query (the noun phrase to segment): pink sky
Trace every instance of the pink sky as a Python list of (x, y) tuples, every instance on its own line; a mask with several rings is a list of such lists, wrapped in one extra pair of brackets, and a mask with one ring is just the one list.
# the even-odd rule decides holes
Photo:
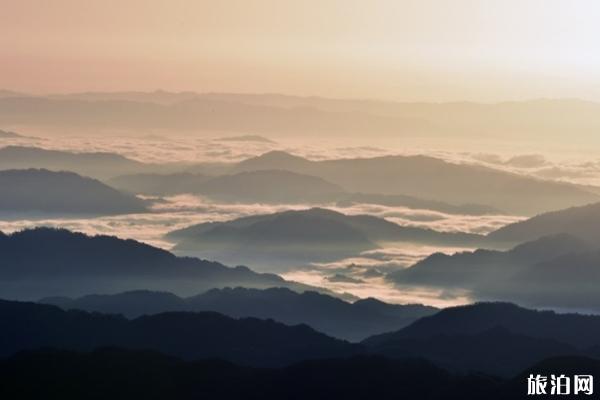
[(176, 90), (251, 92), (281, 92), (293, 94), (436, 101), (459, 100), (493, 101), (539, 97), (577, 97), (600, 100), (600, 56), (596, 42), (600, 34), (600, 5), (595, 1), (517, 0), (478, 1), (388, 0), (366, 1), (344, 0), (295, 1), (265, 0), (248, 1), (138, 0), (107, 1), (91, 0), (3, 0), (0, 18), (0, 88), (33, 92), (109, 91), (120, 90)]

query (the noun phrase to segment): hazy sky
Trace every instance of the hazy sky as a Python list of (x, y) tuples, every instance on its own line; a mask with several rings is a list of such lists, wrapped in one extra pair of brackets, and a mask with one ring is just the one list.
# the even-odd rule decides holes
[(282, 92), (292, 94), (436, 101), (459, 100), (492, 101), (541, 97), (577, 97), (600, 100), (600, 3), (593, 0), (404, 0), (238, 0), (0, 0), (0, 88), (33, 92), (109, 91), (118, 90), (176, 90), (247, 92)]

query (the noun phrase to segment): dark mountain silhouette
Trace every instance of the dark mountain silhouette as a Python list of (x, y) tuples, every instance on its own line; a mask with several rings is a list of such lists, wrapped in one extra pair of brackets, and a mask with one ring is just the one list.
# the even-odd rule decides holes
[(146, 211), (145, 203), (131, 195), (122, 193), (94, 179), (86, 178), (70, 172), (53, 172), (46, 170), (29, 169), (25, 170), (10, 170), (0, 171), (0, 213), (30, 213), (72, 215), (102, 215), (136, 213)]
[(114, 346), (132, 349), (148, 349), (191, 360), (207, 358), (219, 358), (246, 365), (276, 366), (307, 359), (350, 355), (361, 350), (360, 346), (326, 336), (305, 325), (289, 326), (270, 320), (261, 320), (253, 318), (235, 319), (213, 312), (194, 313), (178, 312), (164, 313), (128, 320), (120, 316), (109, 315), (79, 311), (64, 311), (56, 306), (0, 300), (0, 318), (3, 322), (3, 328), (0, 334), (0, 356), (5, 357), (20, 351), (48, 347), (52, 347), (70, 350), (89, 351), (97, 347)]
[(427, 317), (423, 317), (407, 327), (395, 332), (378, 335), (367, 339), (362, 343), (372, 347), (382, 348), (386, 346), (393, 346), (396, 341), (419, 338), (430, 338), (442, 335), (450, 336), (461, 335), (472, 335), (487, 332), (496, 328), (501, 328), (513, 334), (560, 342), (581, 350), (597, 346), (600, 342), (600, 316), (594, 315), (572, 314), (562, 314), (551, 311), (540, 311), (523, 308), (511, 303), (477, 303), (470, 305), (446, 308), (435, 314)]
[(64, 296), (80, 296), (87, 293), (112, 292), (141, 289), (166, 290), (185, 295), (195, 294), (212, 288), (241, 286), (262, 288), (269, 287), (287, 287), (299, 290), (307, 290), (308, 286), (286, 281), (274, 274), (258, 274), (245, 267), (228, 268), (220, 263), (191, 258), (179, 258), (164, 250), (131, 240), (124, 240), (109, 236), (89, 236), (64, 230), (39, 228), (0, 236), (0, 287), (4, 297), (28, 299), (59, 295)]
[(489, 240), (494, 242), (517, 243), (536, 239), (542, 236), (552, 235), (562, 233), (567, 233), (599, 244), (598, 239), (600, 236), (600, 203), (596, 203), (584, 206), (568, 208), (563, 210), (545, 213), (526, 220), (508, 225), (493, 232), (488, 235)]
[(333, 260), (378, 247), (377, 242), (390, 241), (461, 245), (478, 243), (481, 237), (477, 235), (439, 232), (427, 229), (401, 226), (377, 217), (366, 215), (351, 216), (321, 208), (313, 208), (308, 210), (292, 211), (246, 217), (226, 222), (206, 223), (196, 225), (169, 233), (166, 238), (177, 242), (176, 251), (197, 251), (205, 256), (210, 253), (209, 258), (224, 259), (237, 264), (244, 256), (256, 265), (271, 262), (281, 265), (303, 262)]
[(417, 305), (397, 305), (387, 304), (374, 299), (359, 300), (351, 303), (330, 296), (309, 291), (300, 294), (284, 288), (273, 288), (262, 290), (243, 288), (214, 289), (202, 294), (186, 298), (181, 298), (170, 293), (142, 291), (129, 292), (113, 295), (88, 295), (76, 299), (66, 298), (45, 298), (39, 302), (56, 305), (64, 309), (74, 309), (124, 315), (129, 318), (169, 311), (213, 311), (237, 318), (244, 317), (252, 317), (276, 320), (289, 325), (306, 324), (328, 335), (352, 341), (359, 341), (371, 335), (399, 329), (424, 316), (432, 314), (438, 310), (432, 307)]
[(104, 153), (100, 152), (90, 153), (77, 153), (65, 151), (43, 149), (34, 147), (7, 146), (0, 149), (0, 169), (17, 169), (38, 168), (56, 171), (70, 171), (100, 179), (105, 179), (121, 174), (142, 172), (153, 168), (157, 170), (158, 166), (152, 166), (135, 161), (113, 153)]
[(448, 335), (442, 333), (434, 336), (420, 337), (399, 340), (375, 346), (371, 351), (390, 357), (422, 357), (440, 366), (454, 371), (467, 372), (481, 372), (498, 376), (510, 376), (538, 361), (545, 358), (566, 355), (578, 355), (584, 353), (571, 346), (553, 340), (537, 338), (514, 334), (503, 328), (497, 327), (483, 332), (472, 334), (458, 334)]
[[(206, 360), (189, 362), (155, 352), (112, 348), (102, 348), (89, 353), (74, 352), (49, 349), (23, 352), (0, 361), (0, 373), (3, 378), (0, 394), (3, 398), (36, 399), (45, 398), (50, 393), (62, 399), (101, 398), (119, 399), (142, 398), (155, 399), (174, 398), (183, 400), (197, 399), (199, 393), (206, 398), (225, 399), (299, 399), (306, 398), (322, 400), (338, 399), (359, 400), (371, 399), (394, 400), (399, 398), (440, 400), (455, 399), (527, 399), (527, 379), (531, 374), (549, 377), (559, 371), (567, 376), (582, 375), (598, 376), (600, 372), (600, 360), (587, 357), (570, 356), (556, 357), (539, 361), (509, 378), (492, 377), (478, 372), (459, 374), (445, 370), (421, 359), (394, 360), (376, 356), (361, 356), (339, 359), (305, 361), (281, 368), (258, 368), (239, 366), (221, 360)], [(581, 394), (577, 397), (594, 397)]]
[(241, 162), (235, 167), (235, 171), (247, 171), (271, 169), (282, 169), (318, 177), (339, 185), (349, 192), (372, 193), (390, 195), (405, 195), (433, 199), (442, 199), (446, 202), (459, 204), (464, 203), (474, 203), (483, 204), (512, 213), (527, 215), (597, 201), (597, 195), (575, 185), (531, 178), (477, 165), (463, 164), (455, 164), (427, 156), (387, 156), (383, 157), (313, 161), (278, 151), (274, 151)]
[(38, 303), (54, 305), (66, 310), (81, 310), (89, 312), (98, 312), (108, 314), (120, 314), (128, 318), (136, 318), (145, 315), (150, 315), (174, 311), (218, 311), (209, 309), (193, 309), (188, 303), (187, 298), (180, 297), (172, 293), (144, 290), (136, 290), (115, 294), (109, 294), (103, 295), (95, 294), (74, 298), (62, 296), (48, 297), (39, 300)]
[(33, 351), (20, 353), (13, 357), (0, 361), (0, 373), (3, 378), (0, 394), (3, 398), (35, 399), (46, 398), (51, 394), (65, 400), (88, 398), (99, 399), (162, 399), (169, 398), (183, 400), (205, 398), (225, 400), (304, 399), (328, 400), (335, 399), (361, 400), (372, 399), (390, 400), (403, 399), (428, 399), (432, 400), (496, 398), (495, 394), (505, 382), (499, 379), (475, 374), (464, 376), (453, 374), (422, 360), (391, 360), (380, 357), (354, 357), (343, 359), (317, 360), (306, 361), (282, 368), (272, 369), (243, 367), (217, 360), (189, 362), (152, 352), (105, 348), (89, 353), (80, 353), (52, 350)]
[[(596, 374), (600, 369), (600, 361), (577, 356), (583, 353), (596, 354), (585, 347), (598, 342), (599, 317), (566, 315), (528, 310), (509, 304), (479, 304), (448, 309), (421, 319), (401, 331), (364, 340), (364, 347), (330, 338), (305, 326), (287, 326), (273, 321), (250, 318), (236, 320), (216, 313), (166, 313), (129, 320), (119, 316), (79, 311), (63, 311), (56, 307), (31, 303), (0, 301), (0, 317), (5, 324), (0, 332), (0, 356), (1, 396), (19, 394), (19, 398), (34, 397), (49, 390), (65, 399), (90, 391), (99, 396), (114, 394), (139, 396), (149, 390), (153, 397), (196, 398), (199, 393), (217, 398), (333, 398), (397, 398), (402, 395), (411, 398), (514, 398), (508, 394), (526, 395), (526, 376), (532, 373)], [(363, 352), (379, 353), (391, 358), (370, 355), (355, 356)], [(490, 374), (504, 376), (509, 378), (491, 378)], [(265, 366), (278, 368), (252, 368), (248, 366)], [(184, 362), (172, 356), (194, 361)], [(48, 350), (48, 346), (64, 351)]]
[(337, 198), (342, 191), (340, 187), (318, 178), (280, 170), (246, 172), (230, 175), (225, 175), (211, 178), (200, 174), (181, 173), (164, 175), (152, 174), (121, 176), (110, 181), (111, 185), (119, 189), (145, 194), (169, 195), (187, 193), (201, 194), (219, 201), (238, 202), (296, 203), (326, 201)]
[(16, 133), (15, 132), (2, 130), (0, 128), (0, 139), (4, 138), (5, 139), (10, 139), (21, 138), (24, 137)]
[(481, 303), (472, 305), (445, 309), (434, 315), (420, 319), (400, 331), (374, 336), (362, 342), (369, 347), (369, 351), (396, 357), (408, 357), (418, 355), (453, 370), (477, 371), (510, 376), (543, 358), (565, 355), (581, 355), (590, 354), (590, 348), (598, 345), (600, 329), (600, 316), (591, 316), (575, 314), (557, 314), (551, 311), (537, 311), (525, 309), (509, 303)]

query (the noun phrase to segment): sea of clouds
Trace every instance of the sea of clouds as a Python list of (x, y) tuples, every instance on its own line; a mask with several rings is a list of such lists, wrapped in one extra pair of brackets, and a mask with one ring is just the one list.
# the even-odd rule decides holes
[[(79, 136), (29, 137), (14, 139), (0, 139), (0, 147), (7, 145), (21, 145), (81, 152), (113, 152), (135, 160), (151, 163), (232, 163), (273, 150), (283, 150), (315, 160), (338, 158), (369, 157), (397, 154), (411, 155), (425, 154), (452, 162), (478, 164), (514, 173), (587, 185), (600, 184), (600, 159), (573, 157), (569, 154), (556, 156), (533, 153), (491, 153), (474, 150), (457, 152), (401, 143), (396, 146), (381, 146), (360, 144), (340, 146), (336, 143), (324, 141), (316, 144), (288, 141), (235, 139), (223, 141), (223, 133), (211, 136), (189, 137), (106, 135), (101, 137)], [(0, 221), (0, 230), (6, 233), (38, 226), (60, 227), (89, 234), (104, 234), (133, 239), (169, 250), (174, 244), (164, 239), (165, 233), (197, 223), (229, 220), (245, 216), (270, 213), (293, 209), (306, 209), (309, 205), (223, 204), (195, 195), (180, 195), (157, 200), (149, 213), (89, 218), (5, 218)], [(303, 265), (282, 274), (286, 278), (313, 285), (325, 287), (340, 293), (349, 293), (358, 297), (375, 297), (387, 301), (399, 303), (417, 302), (441, 306), (465, 303), (471, 300), (467, 293), (410, 287), (399, 288), (385, 280), (385, 273), (397, 268), (405, 268), (435, 252), (451, 253), (471, 249), (412, 245), (404, 243), (390, 243), (379, 249), (330, 263)], [(377, 216), (402, 225), (434, 229), (440, 231), (457, 231), (484, 234), (523, 218), (509, 215), (484, 215), (480, 216), (448, 214), (436, 211), (368, 204), (355, 204), (343, 207), (332, 204), (319, 205), (348, 214), (367, 214)]]

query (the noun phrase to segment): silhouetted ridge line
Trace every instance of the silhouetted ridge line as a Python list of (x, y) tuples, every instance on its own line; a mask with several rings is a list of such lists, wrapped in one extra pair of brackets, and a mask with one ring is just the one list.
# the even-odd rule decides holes
[(354, 341), (359, 341), (371, 335), (401, 328), (421, 317), (434, 313), (438, 309), (421, 305), (399, 305), (387, 304), (374, 299), (359, 300), (354, 303), (349, 303), (337, 298), (311, 291), (300, 293), (284, 288), (271, 288), (262, 290), (238, 287), (236, 288), (212, 289), (204, 293), (190, 297), (182, 298), (166, 292), (134, 291), (111, 295), (89, 295), (75, 299), (60, 297), (42, 299), (40, 302), (59, 306), (64, 309), (78, 309), (108, 313), (122, 314), (130, 318), (169, 311), (214, 311), (234, 317), (253, 317), (276, 320), (291, 325), (304, 323), (328, 335)]
[(118, 316), (78, 311), (64, 311), (55, 306), (0, 300), (0, 318), (4, 322), (0, 337), (0, 356), (8, 356), (19, 351), (47, 347), (84, 351), (88, 351), (98, 347), (113, 346), (135, 349), (150, 349), (190, 360), (208, 358), (220, 358), (243, 364), (271, 366), (282, 365), (305, 359), (351, 355), (360, 351), (360, 346), (326, 336), (305, 325), (288, 326), (271, 320), (261, 320), (253, 318), (234, 319), (214, 312), (171, 312), (141, 317), (131, 320)]

